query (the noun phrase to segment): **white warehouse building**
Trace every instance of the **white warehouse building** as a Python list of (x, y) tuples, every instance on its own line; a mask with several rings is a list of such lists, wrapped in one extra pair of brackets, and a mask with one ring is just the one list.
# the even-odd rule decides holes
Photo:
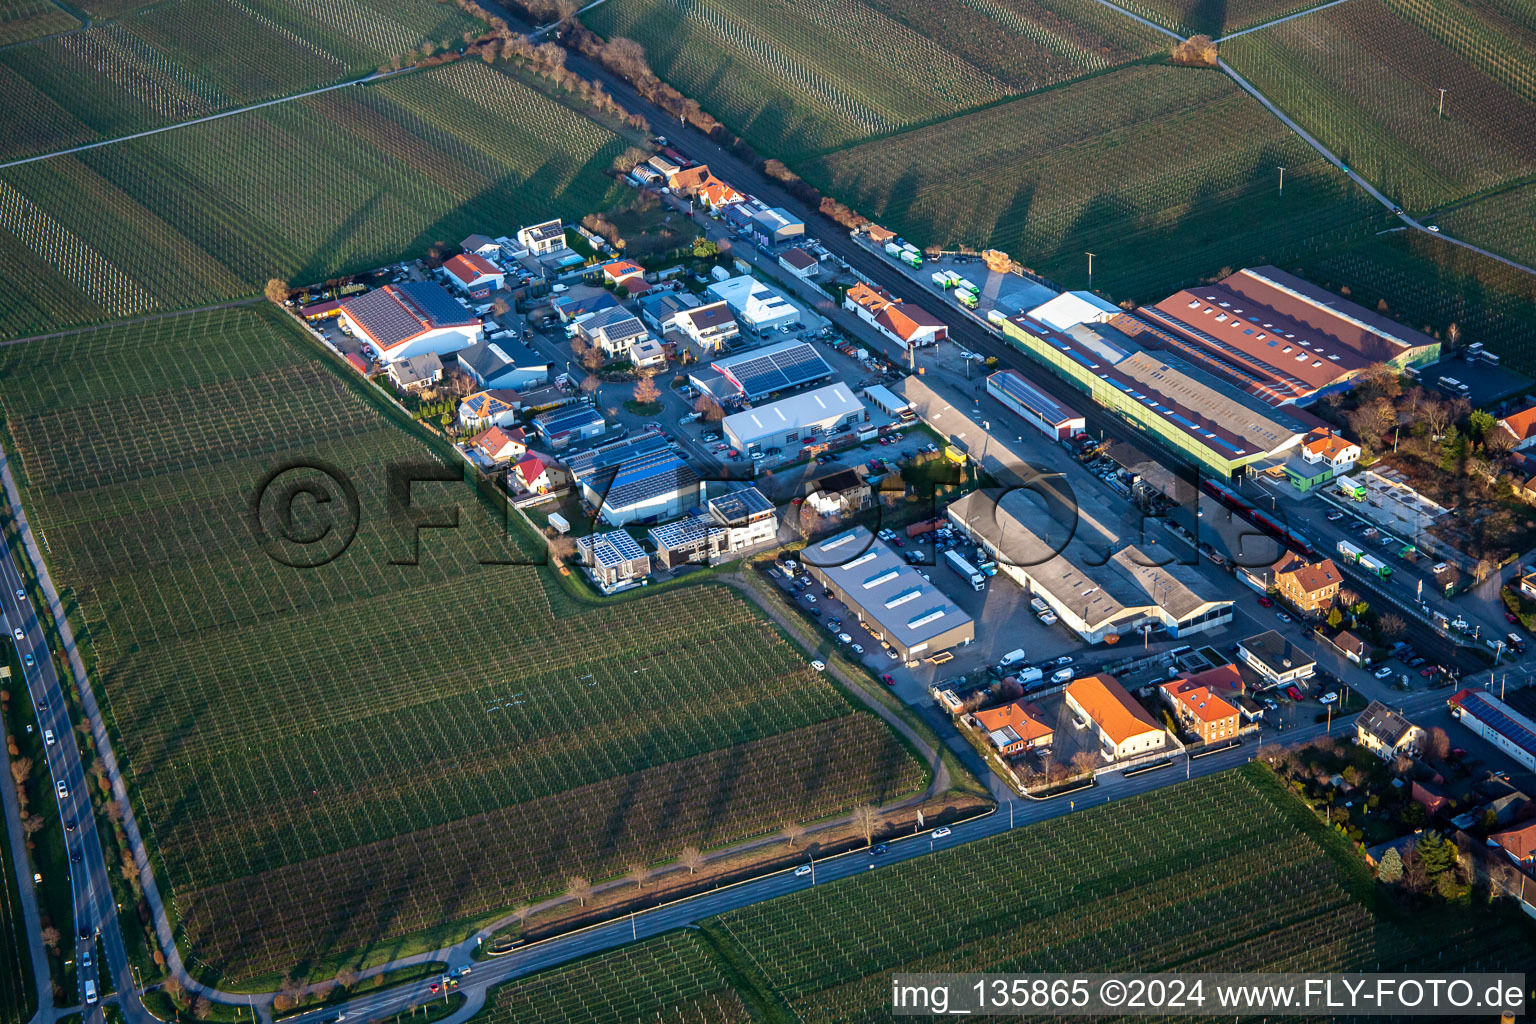
[(804, 442), (845, 432), (866, 418), (865, 407), (852, 394), (845, 383), (838, 382), (833, 384), (740, 412), (724, 418), (723, 425), (726, 436), (735, 447), (744, 450), (776, 448), (798, 448)]
[(762, 335), (774, 329), (799, 324), (801, 317), (799, 309), (779, 292), (748, 275), (743, 275), (710, 285), (708, 291), (714, 298), (725, 302), (745, 329)]

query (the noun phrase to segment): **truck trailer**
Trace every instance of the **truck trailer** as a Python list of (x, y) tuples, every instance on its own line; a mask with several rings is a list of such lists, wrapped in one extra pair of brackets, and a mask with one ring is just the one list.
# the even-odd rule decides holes
[(1350, 564), (1358, 562), (1363, 554), (1362, 549), (1347, 541), (1342, 540), (1338, 542), (1337, 549), (1338, 553)]
[(945, 551), (945, 559), (951, 569), (971, 584), (974, 590), (979, 591), (985, 588), (985, 576), (955, 550)]
[(1384, 579), (1390, 576), (1392, 572), (1391, 568), (1375, 557), (1367, 555), (1360, 558), (1358, 565), (1362, 568)]

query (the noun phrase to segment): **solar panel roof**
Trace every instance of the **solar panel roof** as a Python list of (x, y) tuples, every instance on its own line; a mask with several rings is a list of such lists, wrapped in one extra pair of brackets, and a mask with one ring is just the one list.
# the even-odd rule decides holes
[(712, 365), (735, 382), (745, 396), (750, 398), (799, 386), (832, 375), (832, 370), (810, 344), (805, 342), (789, 342), (716, 361)]

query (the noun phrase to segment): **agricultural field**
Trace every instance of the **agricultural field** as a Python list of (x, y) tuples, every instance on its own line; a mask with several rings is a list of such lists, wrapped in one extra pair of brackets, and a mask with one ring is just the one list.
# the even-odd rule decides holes
[[(670, 861), (688, 843), (707, 848), (921, 790), (926, 770), (874, 715), (859, 711), (736, 592), (711, 583), (609, 604), (574, 599), (552, 574), (535, 562), (533, 543), (457, 483), (415, 484), (417, 504), (462, 506), (460, 529), (424, 531), (414, 565), (410, 540), (387, 515), (386, 466), (440, 459), (317, 352), (284, 315), (264, 303), (123, 325), (6, 347), (0, 355), (7, 450), (21, 468), (28, 507), (53, 552), (53, 575), (79, 595), (90, 665), (177, 913), (189, 957), (224, 977), (248, 978), (383, 945), (400, 936), (486, 916), (565, 889), (568, 876), (619, 877), (631, 864)], [(356, 538), (329, 563), (294, 569), (271, 558), (247, 520), (249, 503), (268, 472), (319, 462), (352, 479), (359, 495)], [(317, 535), (321, 507), (302, 503), (294, 534)], [(307, 551), (275, 544), (289, 563)], [(283, 487), (319, 472), (293, 470)]]
[(633, 38), (643, 46), (653, 69), (762, 151), (792, 162), (857, 140), (936, 120), (1022, 92), (1099, 71), (1166, 48), (1158, 34), (1088, 0), (937, 0), (929, 5), (890, 0), (642, 0), (599, 6), (583, 17), (602, 36)]
[(48, 35), (72, 30), (79, 27), (80, 23), (75, 17), (50, 0), (0, 0), (0, 46), (10, 45)]
[(389, 11), (370, 8), (361, 0), (305, 0), (279, 4), (266, 0), (166, 0), (109, 21), (96, 21), (83, 31), (0, 50), (0, 122), (13, 127), (0, 142), (0, 159), (15, 158), (136, 132), (365, 75), (391, 59), (419, 48), (426, 41), (455, 41), (476, 23), (452, 6), (425, 1)]
[(1118, 6), (1185, 35), (1205, 34), (1215, 37), (1267, 22), (1316, 5), (1326, 0), (1213, 0), (1115, 0)]
[(0, 170), (0, 336), (13, 336), (156, 311), (198, 306), (255, 294), (272, 276), (303, 283), (378, 266), (477, 231), (499, 233), (555, 215), (572, 219), (612, 204), (620, 188), (605, 172), (626, 145), (619, 135), (483, 63), (459, 62), (365, 87), (349, 88), (132, 141)]
[(891, 972), (997, 972), (1215, 970), (1260, 972), (1389, 970), (1430, 962), (1445, 970), (1517, 970), (1531, 958), (1530, 938), (1515, 926), (1468, 911), (1411, 924), (1375, 916), (1359, 899), (1371, 882), (1351, 850), (1325, 850), (1313, 836), (1323, 831), (1309, 809), (1283, 792), (1265, 768), (1253, 766), (1135, 797), (1022, 830), (731, 912), (704, 924), (727, 958), (754, 984), (780, 1002), (785, 1018), (822, 1023), (889, 1020)]
[(1435, 222), (1454, 237), (1499, 254), (1530, 267), (1536, 267), (1536, 181), (1446, 211), (1435, 218)]
[[(1224, 60), (1354, 169), (1407, 209), (1422, 212), (1529, 175), (1536, 164), (1536, 23), (1529, 6), (1508, 0), (1477, 6), (1462, 0), (1355, 0), (1231, 40), (1221, 48)], [(1439, 112), (1441, 88), (1445, 88), (1444, 117)]]
[(723, 973), (719, 961), (696, 932), (675, 932), (499, 986), (475, 1019), (478, 1024), (635, 1024), (646, 1022), (673, 1024), (746, 1024), (753, 1019)]
[[(896, 232), (931, 244), (960, 243), (1004, 249), (1024, 264), (1072, 288), (1086, 285), (1085, 251), (1097, 252), (1093, 287), (1114, 299), (1152, 300), (1219, 268), (1275, 261), (1317, 248), (1319, 241), (1364, 231), (1379, 220), (1379, 208), (1222, 74), (1163, 66), (1137, 66), (833, 153), (797, 168), (807, 180)], [(1212, 124), (1221, 124), (1223, 144), (1213, 146), (1209, 131)], [(1286, 167), (1284, 191), (1278, 190), (1278, 166)]]
[(1503, 359), (1503, 364), (1521, 373), (1536, 375), (1536, 277), (1419, 231), (1399, 231), (1308, 258), (1292, 269), (1315, 283), (1335, 291), (1347, 290), (1349, 298), (1370, 308), (1384, 301), (1390, 314), (1410, 325), (1441, 336), (1455, 323), (1465, 343), (1480, 342)]

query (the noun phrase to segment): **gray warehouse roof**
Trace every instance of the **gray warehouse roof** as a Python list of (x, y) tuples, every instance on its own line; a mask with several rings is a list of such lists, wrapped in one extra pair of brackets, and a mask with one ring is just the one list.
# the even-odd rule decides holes
[(862, 411), (864, 407), (852, 394), (845, 383), (839, 382), (725, 417), (724, 426), (735, 437), (746, 444), (790, 430), (800, 429)]
[(909, 648), (971, 622), (970, 617), (894, 552), (863, 527), (856, 527), (803, 549), (802, 556), (807, 565), (818, 568), (858, 605), (865, 618), (876, 623), (882, 632)]

